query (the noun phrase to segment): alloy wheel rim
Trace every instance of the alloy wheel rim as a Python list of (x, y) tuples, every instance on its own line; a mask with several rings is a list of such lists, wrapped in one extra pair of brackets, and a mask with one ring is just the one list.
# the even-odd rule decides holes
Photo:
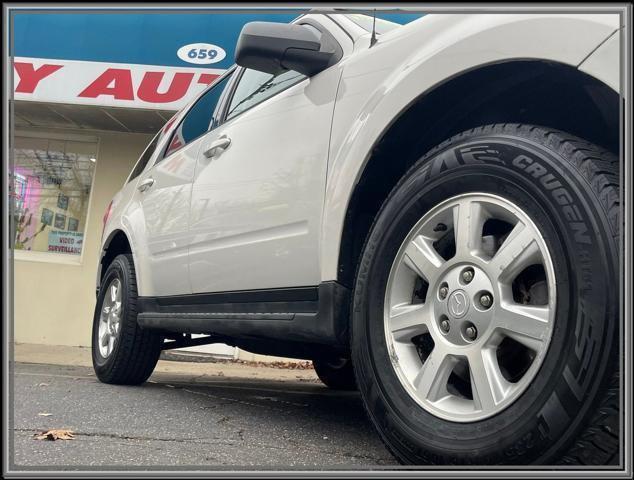
[(100, 355), (104, 358), (108, 358), (112, 353), (120, 331), (122, 307), (122, 291), (120, 279), (115, 279), (108, 285), (106, 293), (103, 299), (98, 330), (98, 344)]
[(398, 251), (389, 274), (385, 298), (384, 320), (386, 341), (392, 365), (403, 387), (420, 406), (437, 417), (456, 422), (478, 421), (496, 415), (516, 401), (535, 378), (550, 345), (555, 317), (556, 288), (553, 264), (544, 238), (528, 215), (516, 205), (501, 197), (482, 193), (470, 193), (448, 199), (431, 210), (413, 227)]

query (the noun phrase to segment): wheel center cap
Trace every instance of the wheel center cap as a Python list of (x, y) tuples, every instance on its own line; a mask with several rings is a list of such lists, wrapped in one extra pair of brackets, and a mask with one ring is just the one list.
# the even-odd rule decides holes
[(469, 300), (467, 294), (462, 290), (456, 290), (449, 296), (447, 305), (450, 314), (455, 318), (461, 318), (466, 314), (469, 309)]

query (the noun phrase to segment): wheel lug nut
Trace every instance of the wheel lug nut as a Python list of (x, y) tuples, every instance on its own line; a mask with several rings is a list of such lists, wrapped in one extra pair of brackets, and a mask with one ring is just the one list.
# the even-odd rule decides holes
[(441, 299), (445, 299), (448, 293), (448, 287), (444, 286), (442, 286), (439, 291), (439, 295)]
[(474, 274), (473, 270), (469, 269), (465, 269), (462, 273), (462, 278), (465, 283), (468, 283), (472, 281), (473, 279)]
[(491, 295), (487, 294), (482, 294), (480, 297), (479, 301), (482, 307), (486, 308), (490, 307), (492, 303), (492, 299)]
[(465, 334), (469, 340), (475, 340), (477, 336), (477, 331), (475, 327), (474, 326), (470, 326), (465, 329)]
[(445, 333), (449, 332), (450, 328), (450, 324), (448, 320), (447, 319), (443, 319), (440, 323), (440, 327), (443, 332)]

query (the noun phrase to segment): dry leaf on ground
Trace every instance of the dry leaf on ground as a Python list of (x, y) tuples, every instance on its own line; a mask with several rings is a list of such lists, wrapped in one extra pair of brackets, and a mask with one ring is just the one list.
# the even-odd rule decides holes
[(293, 369), (298, 370), (313, 369), (312, 361), (280, 361), (266, 362), (258, 361), (236, 360), (223, 360), (218, 363), (235, 363), (247, 365), (253, 367), (265, 367), (283, 369)]
[(41, 440), (48, 440), (52, 441), (57, 440), (74, 440), (74, 434), (71, 430), (63, 429), (52, 429), (47, 431), (43, 431), (34, 435), (34, 439)]

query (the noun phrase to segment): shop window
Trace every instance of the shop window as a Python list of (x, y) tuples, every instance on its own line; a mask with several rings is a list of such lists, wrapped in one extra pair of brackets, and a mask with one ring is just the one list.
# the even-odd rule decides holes
[(30, 137), (17, 135), (14, 140), (14, 166), (11, 176), (12, 183), (14, 248), (19, 250), (80, 256), (83, 247), (89, 203), (97, 157), (98, 145), (96, 141), (61, 140), (52, 138)]

